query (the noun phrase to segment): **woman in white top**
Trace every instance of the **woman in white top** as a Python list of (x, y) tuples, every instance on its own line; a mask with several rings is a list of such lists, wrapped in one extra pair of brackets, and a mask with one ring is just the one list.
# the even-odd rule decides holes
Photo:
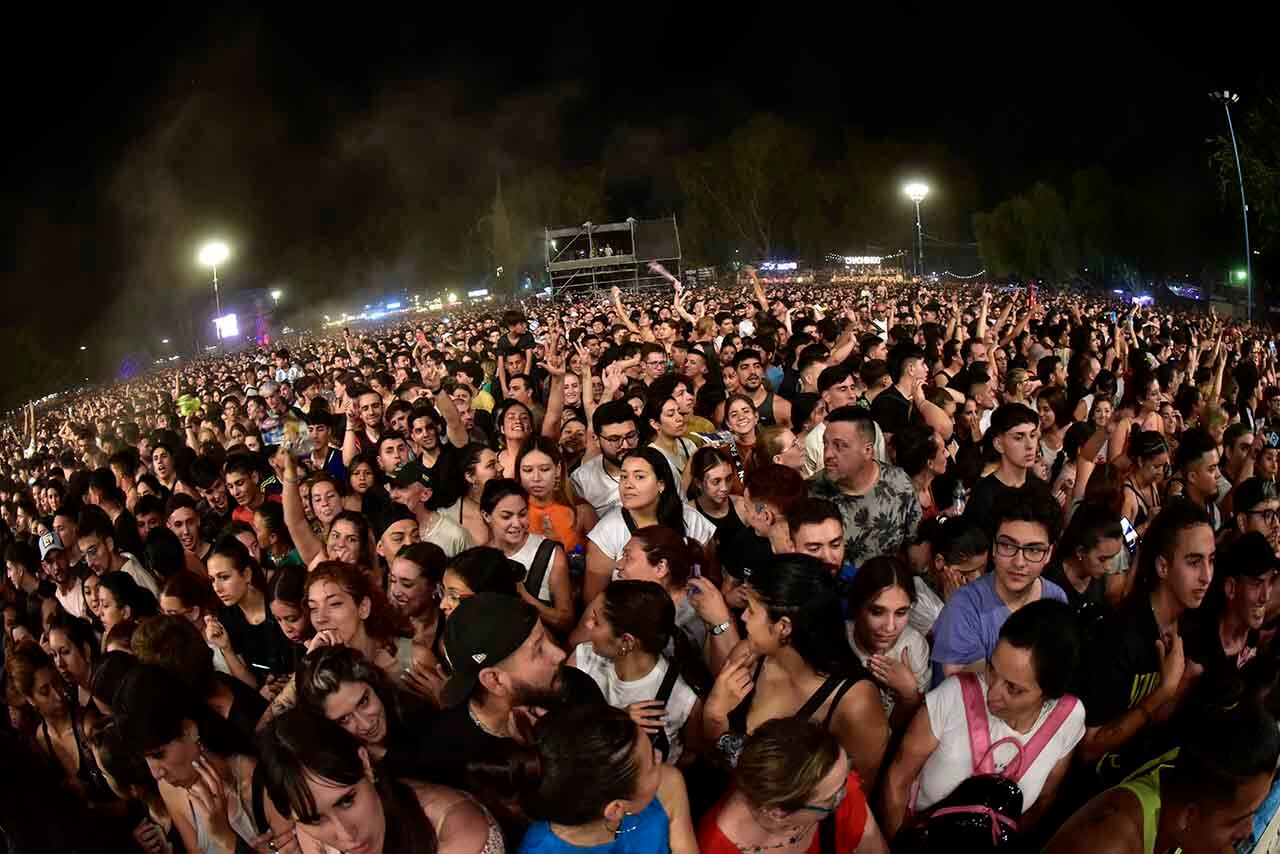
[[(537, 567), (541, 578), (536, 581), (537, 590), (527, 590), (528, 584), (521, 584), (517, 589), (519, 596), (537, 609), (542, 620), (548, 627), (559, 632), (568, 632), (573, 626), (574, 613), (567, 559), (562, 546), (540, 534), (529, 532), (528, 493), (517, 481), (506, 478), (494, 478), (485, 484), (480, 502), (482, 517), (490, 529), (490, 544), (503, 552), (506, 557), (522, 565), (529, 574)], [(544, 560), (537, 561), (540, 550), (544, 551)]]
[(846, 624), (850, 642), (857, 657), (870, 672), (880, 687), (881, 702), (893, 730), (900, 730), (908, 724), (924, 697), (932, 678), (929, 644), (923, 635), (909, 625), (909, 613), (916, 597), (912, 575), (898, 559), (887, 555), (867, 560), (854, 577), (848, 596), (850, 621)]
[[(591, 676), (610, 705), (627, 711), (638, 725), (652, 737), (668, 763), (675, 764), (685, 750), (685, 725), (692, 719), (695, 734), (700, 723), (701, 701), (682, 674), (698, 664), (697, 654), (677, 631), (674, 622), (674, 606), (669, 595), (654, 581), (623, 580), (610, 583), (589, 606), (583, 621), (587, 639), (572, 650), (567, 662)], [(671, 639), (676, 639), (676, 654), (673, 661), (662, 654)], [(707, 673), (702, 678), (692, 677), (705, 686)]]
[(693, 441), (684, 437), (687, 422), (685, 416), (681, 414), (674, 398), (669, 397), (664, 400), (652, 400), (647, 404), (644, 417), (647, 426), (653, 433), (649, 446), (661, 451), (673, 468), (677, 482), (682, 481), (684, 471), (697, 447)]
[(592, 601), (613, 577), (617, 560), (632, 533), (640, 528), (656, 524), (666, 525), (679, 535), (689, 537), (704, 546), (715, 533), (714, 525), (682, 501), (673, 477), (671, 468), (662, 452), (652, 447), (642, 447), (629, 452), (622, 462), (619, 480), (619, 494), (621, 505), (605, 513), (588, 536), (587, 569), (584, 585), (584, 601)]
[[(930, 693), (911, 724), (885, 781), (882, 817), (889, 838), (901, 828), (909, 812), (922, 810), (950, 795), (961, 782), (979, 773), (999, 773), (1017, 782), (1023, 793), (1022, 830), (1034, 824), (1052, 803), (1085, 731), (1085, 709), (1065, 690), (1080, 658), (1075, 614), (1068, 604), (1042, 599), (1015, 612), (1002, 626), (999, 642), (984, 672), (955, 674)], [(988, 744), (981, 756), (974, 756), (970, 740)]]

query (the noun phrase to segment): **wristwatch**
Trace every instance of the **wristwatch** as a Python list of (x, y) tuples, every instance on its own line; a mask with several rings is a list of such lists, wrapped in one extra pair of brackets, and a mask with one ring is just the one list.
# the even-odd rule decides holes
[(711, 628), (710, 631), (713, 636), (718, 636), (724, 634), (731, 626), (731, 621), (725, 621)]

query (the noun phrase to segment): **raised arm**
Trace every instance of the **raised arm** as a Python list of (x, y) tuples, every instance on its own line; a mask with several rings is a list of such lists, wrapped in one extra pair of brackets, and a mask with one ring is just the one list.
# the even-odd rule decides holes
[(282, 478), (282, 505), (284, 520), (304, 565), (310, 566), (317, 556), (325, 556), (324, 544), (311, 528), (306, 519), (299, 487), (299, 474), (296, 461), (288, 451), (282, 448), (279, 452), (284, 455), (284, 474)]
[(363, 429), (363, 425), (359, 417), (354, 400), (349, 400), (346, 412), (346, 428), (342, 446), (342, 454), (344, 467), (350, 467), (352, 462), (359, 452), (358, 431)]

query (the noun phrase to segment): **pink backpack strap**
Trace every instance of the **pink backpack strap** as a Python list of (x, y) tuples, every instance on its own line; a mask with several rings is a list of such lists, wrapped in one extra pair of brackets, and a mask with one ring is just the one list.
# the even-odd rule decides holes
[(967, 671), (957, 674), (961, 689), (971, 752), (974, 774), (993, 773), (993, 767), (990, 754), (992, 748), (987, 720), (987, 711), (982, 686), (976, 674)]
[(1023, 746), (1016, 761), (1017, 765), (1016, 770), (1007, 767), (1003, 775), (1017, 782), (1034, 763), (1040, 754), (1074, 710), (1078, 702), (1077, 698), (1070, 694), (1064, 694), (1057, 702), (1044, 722)]

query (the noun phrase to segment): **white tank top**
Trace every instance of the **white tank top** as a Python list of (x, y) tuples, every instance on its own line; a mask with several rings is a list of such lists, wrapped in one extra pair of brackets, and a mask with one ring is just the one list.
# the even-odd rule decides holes
[[(540, 545), (547, 538), (542, 535), (530, 532), (524, 546), (517, 552), (508, 557), (525, 567), (526, 573), (531, 571), (536, 554)], [(547, 569), (542, 578), (541, 585), (536, 597), (543, 602), (553, 602), (550, 590), (551, 562), (549, 563)], [(554, 562), (554, 554), (551, 561)]]

